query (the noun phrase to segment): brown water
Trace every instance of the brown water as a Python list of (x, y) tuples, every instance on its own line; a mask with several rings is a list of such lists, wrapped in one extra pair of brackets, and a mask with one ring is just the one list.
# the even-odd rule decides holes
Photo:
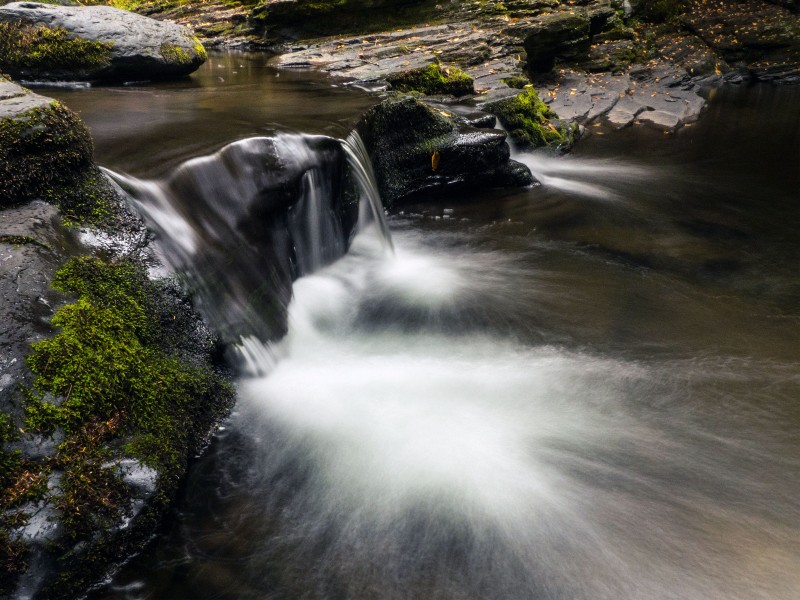
[[(260, 357), (268, 374), (241, 378), (237, 411), (191, 470), (182, 498), (153, 543), (92, 598), (335, 598), (794, 599), (800, 596), (800, 119), (800, 89), (759, 87), (718, 90), (701, 122), (670, 136), (641, 128), (612, 133), (598, 128), (567, 157), (523, 156), (544, 184), (528, 190), (484, 192), (404, 207), (388, 219), (398, 254), (390, 256), (368, 231), (338, 263), (296, 282), (289, 336), (270, 350), (280, 361)], [(343, 136), (372, 98), (305, 72), (272, 72), (257, 55), (216, 56), (190, 83), (57, 92), (91, 125), (99, 161), (112, 169), (148, 176), (165, 173), (180, 161), (239, 138), (287, 129)]]

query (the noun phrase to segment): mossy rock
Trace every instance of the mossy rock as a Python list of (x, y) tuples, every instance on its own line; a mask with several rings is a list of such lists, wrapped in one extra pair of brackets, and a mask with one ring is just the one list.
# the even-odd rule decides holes
[(534, 148), (548, 146), (558, 147), (565, 149), (573, 145), (578, 131), (575, 126), (564, 125), (556, 126), (558, 115), (540, 99), (533, 88), (529, 88), (516, 96), (484, 105), (483, 109), (495, 115), (511, 136), (522, 148)]
[(74, 113), (58, 102), (32, 93), (3, 79), (0, 84), (5, 100), (0, 101), (0, 207), (23, 203), (29, 200), (39, 198), (57, 206), (69, 221), (80, 223), (102, 224), (112, 218), (116, 210), (117, 197), (110, 185), (92, 162), (93, 144), (87, 128)]
[[(7, 416), (0, 414), (0, 443), (9, 442), (8, 432), (24, 430), (26, 436), (58, 434), (54, 454), (32, 460), (13, 452), (0, 452), (3, 480), (14, 482), (0, 493), (0, 546), (6, 545), (21, 556), (15, 564), (0, 564), (0, 581), (5, 581), (5, 593), (24, 565), (24, 549), (13, 545), (15, 532), (25, 523), (10, 520), (11, 511), (31, 499), (47, 507), (56, 518), (46, 553), (56, 567), (45, 576), (37, 598), (72, 598), (81, 594), (145, 542), (171, 500), (190, 459), (204, 447), (215, 424), (231, 410), (234, 391), (218, 368), (220, 354), (214, 339), (174, 280), (150, 281), (143, 263), (132, 259), (105, 260), (85, 255), (69, 260), (54, 276), (53, 286), (73, 301), (57, 310), (51, 322), (57, 329), (54, 336), (35, 343), (26, 361), (35, 379), (25, 390), (25, 420), (9, 428)], [(50, 474), (57, 474), (59, 486), (46, 486)], [(149, 482), (142, 487), (142, 473)]]
[(413, 96), (387, 99), (366, 113), (357, 126), (373, 161), (382, 198), (386, 207), (410, 198), (462, 190), (510, 186), (523, 186), (532, 183), (532, 177), (527, 168), (510, 159), (510, 150), (503, 132), (492, 129), (478, 129), (471, 126), (461, 117), (431, 107)]
[(417, 92), (427, 95), (452, 95), (458, 97), (475, 93), (473, 78), (455, 66), (448, 66), (437, 63), (432, 63), (426, 67), (402, 72), (387, 77), (387, 81), (394, 90), (405, 92)]
[(200, 67), (207, 59), (206, 50), (189, 29), (170, 22), (161, 21), (108, 6), (61, 6), (29, 2), (16, 2), (0, 7), (0, 68), (17, 79), (30, 80), (89, 80), (160, 79), (186, 76)]
[(111, 62), (111, 49), (114, 44), (71, 37), (66, 30), (39, 25), (26, 24), (21, 22), (0, 22), (0, 69), (16, 78), (23, 78), (28, 75), (39, 73), (60, 74), (73, 74), (87, 78), (108, 68)]

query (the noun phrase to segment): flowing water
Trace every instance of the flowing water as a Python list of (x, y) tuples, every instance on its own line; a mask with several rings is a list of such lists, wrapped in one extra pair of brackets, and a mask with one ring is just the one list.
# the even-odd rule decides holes
[[(346, 144), (324, 137), (273, 132), (300, 128), (344, 139), (354, 118), (372, 100), (357, 90), (329, 87), (305, 73), (261, 73), (225, 99), (249, 117), (222, 124), (201, 105), (186, 109), (185, 95), (222, 95), (236, 65), (257, 63), (257, 56), (216, 56), (190, 89), (59, 90), (96, 132), (101, 163), (134, 176), (118, 176), (158, 232), (168, 264), (191, 272), (207, 312), (237, 346), (241, 372), (236, 410), (190, 473), (181, 499), (154, 542), (92, 598), (538, 599), (794, 599), (800, 596), (800, 129), (800, 89), (734, 88), (717, 94), (700, 123), (669, 137), (649, 130), (596, 131), (569, 156), (520, 155), (543, 184), (532, 189), (465, 194), (398, 208), (383, 224), (368, 164), (353, 137)], [(290, 187), (297, 204), (282, 227), (258, 227), (251, 183), (281, 189), (278, 171), (256, 168), (267, 154), (302, 174)], [(340, 224), (329, 211), (336, 184), (338, 147), (360, 198), (360, 225), (346, 255)], [(253, 301), (255, 289), (274, 288), (279, 302), (289, 301), (274, 259), (283, 255), (293, 278), (287, 335), (278, 341), (268, 339), (272, 305)], [(127, 119), (106, 136), (107, 96), (137, 94), (139, 111), (164, 121), (126, 135)], [(270, 118), (286, 128), (259, 123), (266, 98), (302, 96), (310, 85), (327, 112), (298, 117), (296, 104)], [(183, 126), (162, 113), (175, 109), (196, 132), (215, 131), (210, 139), (187, 145)], [(212, 156), (179, 162), (250, 135)], [(154, 149), (144, 142), (158, 136), (167, 141)]]

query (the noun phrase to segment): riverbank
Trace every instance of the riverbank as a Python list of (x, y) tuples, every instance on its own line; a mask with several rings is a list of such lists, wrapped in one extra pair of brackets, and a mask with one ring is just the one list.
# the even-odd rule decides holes
[[(273, 63), (282, 68), (312, 68), (363, 85), (385, 90), (388, 81), (402, 72), (438, 62), (460, 68), (475, 81), (475, 94), (459, 100), (480, 105), (517, 94), (522, 87), (532, 86), (559, 117), (584, 125), (602, 124), (616, 129), (639, 123), (669, 132), (696, 120), (705, 106), (704, 90), (725, 84), (761, 81), (791, 84), (800, 82), (800, 19), (792, 3), (751, 0), (733, 5), (694, 0), (655, 3), (595, 1), (554, 3), (534, 0), (523, 2), (442, 2), (434, 6), (412, 2), (382, 2), (378, 8), (364, 8), (355, 0), (337, 11), (322, 3), (314, 10), (296, 2), (269, 2), (255, 6), (243, 4), (218, 13), (216, 5), (193, 2), (163, 9), (144, 2), (137, 10), (191, 25), (211, 46), (256, 48), (274, 55)], [(395, 5), (396, 12), (386, 15), (386, 5)], [(381, 17), (389, 27), (380, 27)]]

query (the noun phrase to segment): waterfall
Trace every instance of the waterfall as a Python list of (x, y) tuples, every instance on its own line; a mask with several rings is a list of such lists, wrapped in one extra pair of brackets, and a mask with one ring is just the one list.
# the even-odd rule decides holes
[(363, 233), (371, 229), (387, 252), (393, 249), (371, 164), (359, 136), (354, 133), (345, 142), (322, 136), (293, 134), (248, 138), (226, 146), (214, 154), (186, 161), (161, 180), (142, 180), (108, 171), (109, 176), (125, 191), (157, 236), (161, 262), (188, 279), (201, 308), (229, 342), (254, 336), (262, 341), (279, 337), (285, 329), (283, 313), (291, 295), (291, 280), (314, 272), (340, 258), (346, 252), (350, 238), (350, 210), (357, 210), (357, 230)]

